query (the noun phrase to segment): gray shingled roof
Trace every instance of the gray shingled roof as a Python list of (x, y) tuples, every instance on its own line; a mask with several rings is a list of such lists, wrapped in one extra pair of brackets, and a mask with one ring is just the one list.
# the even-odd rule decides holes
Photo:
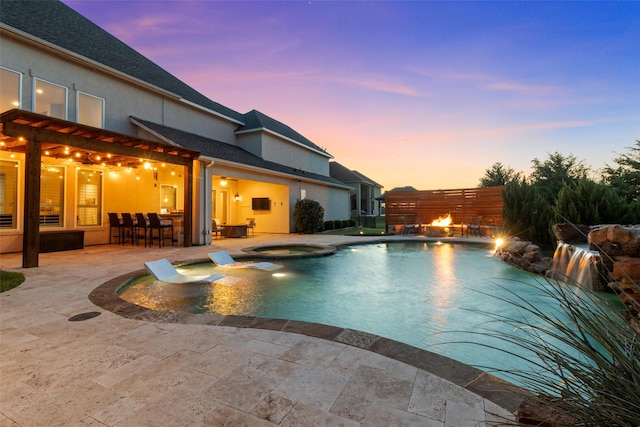
[[(1, 0), (0, 9), (0, 22), (114, 69), (178, 95), (187, 100), (244, 124), (244, 118), (242, 114), (209, 99), (156, 64), (64, 4), (58, 1)], [(117, 8), (116, 1), (113, 6)]]
[(330, 164), (330, 176), (339, 180), (346, 183), (363, 183), (374, 186), (382, 187), (382, 186), (369, 178), (358, 172), (354, 170), (351, 170), (346, 167), (338, 162), (332, 161)]
[(199, 151), (201, 155), (216, 159), (224, 160), (245, 165), (288, 174), (302, 178), (315, 180), (324, 182), (342, 187), (346, 185), (341, 181), (331, 177), (297, 169), (281, 164), (265, 160), (237, 146), (165, 126), (142, 119), (134, 117), (132, 117), (133, 120), (161, 135), (171, 141), (181, 146), (192, 150)]
[(237, 128), (236, 133), (255, 131), (266, 129), (296, 141), (309, 147), (322, 152), (328, 155), (325, 150), (318, 146), (290, 127), (254, 109), (244, 115), (244, 124)]

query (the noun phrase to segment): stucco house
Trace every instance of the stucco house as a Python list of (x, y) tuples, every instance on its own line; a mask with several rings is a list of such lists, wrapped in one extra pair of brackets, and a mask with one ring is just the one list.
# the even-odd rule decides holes
[(260, 232), (293, 233), (292, 212), (296, 201), (305, 198), (315, 199), (325, 208), (325, 219), (349, 219), (351, 186), (330, 175), (330, 154), (285, 124), (257, 110), (241, 113), (211, 100), (59, 1), (24, 1), (2, 0), (0, 21), (0, 252), (29, 251), (28, 246), (35, 245), (24, 266), (37, 265), (39, 235), (52, 230), (83, 230), (84, 245), (103, 244), (111, 241), (107, 212), (157, 212), (176, 219), (180, 244), (210, 244), (212, 219), (228, 224), (243, 223), (253, 217)]

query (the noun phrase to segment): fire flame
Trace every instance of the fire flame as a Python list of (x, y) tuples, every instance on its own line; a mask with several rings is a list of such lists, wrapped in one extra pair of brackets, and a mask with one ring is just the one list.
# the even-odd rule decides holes
[(452, 218), (450, 214), (445, 215), (447, 216), (441, 217), (440, 217), (432, 222), (431, 225), (434, 226), (446, 227), (452, 224)]

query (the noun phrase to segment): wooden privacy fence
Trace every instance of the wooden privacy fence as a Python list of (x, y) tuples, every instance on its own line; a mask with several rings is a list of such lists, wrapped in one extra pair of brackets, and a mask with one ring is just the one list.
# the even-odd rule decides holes
[(429, 224), (433, 221), (450, 214), (454, 224), (466, 224), (473, 223), (478, 217), (482, 217), (481, 226), (486, 227), (503, 227), (504, 223), (502, 214), (503, 208), (502, 192), (505, 186), (495, 186), (467, 189), (416, 191), (396, 190), (385, 192), (385, 214), (387, 230), (392, 226), (411, 224)]

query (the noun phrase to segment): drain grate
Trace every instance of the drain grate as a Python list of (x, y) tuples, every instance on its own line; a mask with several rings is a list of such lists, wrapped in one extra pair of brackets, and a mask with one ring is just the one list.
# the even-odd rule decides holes
[(102, 313), (98, 312), (84, 312), (86, 313), (81, 313), (73, 316), (68, 319), (68, 321), (82, 321), (94, 318), (100, 315)]

